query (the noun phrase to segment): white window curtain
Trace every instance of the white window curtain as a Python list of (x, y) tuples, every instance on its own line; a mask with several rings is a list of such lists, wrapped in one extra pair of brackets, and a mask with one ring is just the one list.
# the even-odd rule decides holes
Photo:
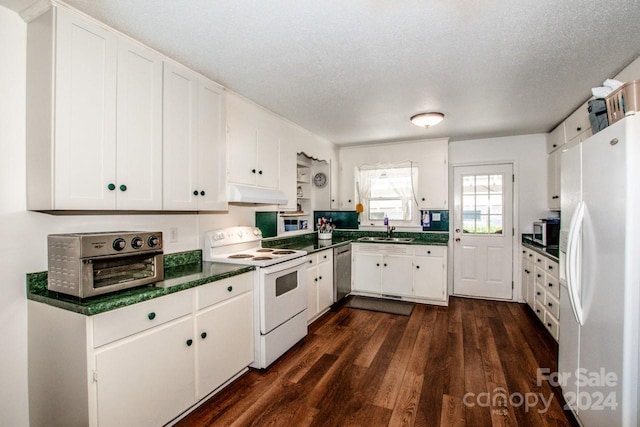
[[(382, 197), (392, 197), (401, 198), (403, 203), (403, 221), (412, 221), (412, 216), (413, 208), (412, 204), (415, 204), (415, 184), (417, 181), (417, 166), (410, 161), (390, 164), (363, 164), (357, 167), (355, 171), (355, 176), (357, 196), (357, 201), (362, 204), (364, 210), (363, 215), (365, 221), (369, 221), (369, 203), (371, 198)], [(410, 178), (410, 185), (397, 185), (398, 182), (406, 181), (407, 174)], [(383, 178), (386, 188), (381, 188), (379, 184)], [(372, 190), (372, 185), (375, 181), (377, 185)]]

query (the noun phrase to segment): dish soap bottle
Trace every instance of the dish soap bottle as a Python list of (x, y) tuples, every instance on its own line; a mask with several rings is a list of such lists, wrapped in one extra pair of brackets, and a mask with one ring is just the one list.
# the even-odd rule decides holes
[(389, 225), (389, 220), (386, 214), (385, 213), (384, 221), (384, 225), (387, 226)]

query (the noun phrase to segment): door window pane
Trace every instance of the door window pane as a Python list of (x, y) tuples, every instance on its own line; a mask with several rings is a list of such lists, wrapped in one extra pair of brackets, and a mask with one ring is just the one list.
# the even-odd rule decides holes
[(478, 175), (466, 175), (462, 177), (463, 194), (462, 207), (462, 227), (464, 233), (483, 234), (502, 234), (503, 230), (502, 222), (503, 218), (503, 184), (504, 180), (502, 174), (480, 174)]

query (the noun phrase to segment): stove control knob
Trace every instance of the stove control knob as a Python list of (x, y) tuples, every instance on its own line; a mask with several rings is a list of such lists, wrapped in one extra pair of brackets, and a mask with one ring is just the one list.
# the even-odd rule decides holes
[(223, 240), (225, 237), (224, 233), (220, 232), (222, 233), (218, 233), (215, 237), (215, 240)]
[(118, 238), (114, 240), (112, 244), (113, 249), (117, 251), (122, 251), (126, 246), (126, 241), (122, 238)]
[(239, 239), (240, 237), (241, 239), (243, 234), (242, 231), (238, 231), (237, 236), (238, 234)]
[(159, 243), (159, 239), (157, 236), (153, 235), (149, 237), (147, 243), (149, 247), (156, 247)]
[(260, 229), (258, 228), (254, 228), (253, 233), (255, 236), (259, 236), (260, 234)]
[(134, 237), (131, 242), (131, 244), (132, 248), (136, 249), (140, 249), (143, 246), (144, 242), (142, 238), (138, 237)]

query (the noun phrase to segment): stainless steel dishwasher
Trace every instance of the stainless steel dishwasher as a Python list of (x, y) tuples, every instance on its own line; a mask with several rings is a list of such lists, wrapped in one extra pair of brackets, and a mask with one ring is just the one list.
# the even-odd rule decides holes
[(351, 244), (345, 245), (334, 248), (334, 303), (339, 301), (351, 292)]

